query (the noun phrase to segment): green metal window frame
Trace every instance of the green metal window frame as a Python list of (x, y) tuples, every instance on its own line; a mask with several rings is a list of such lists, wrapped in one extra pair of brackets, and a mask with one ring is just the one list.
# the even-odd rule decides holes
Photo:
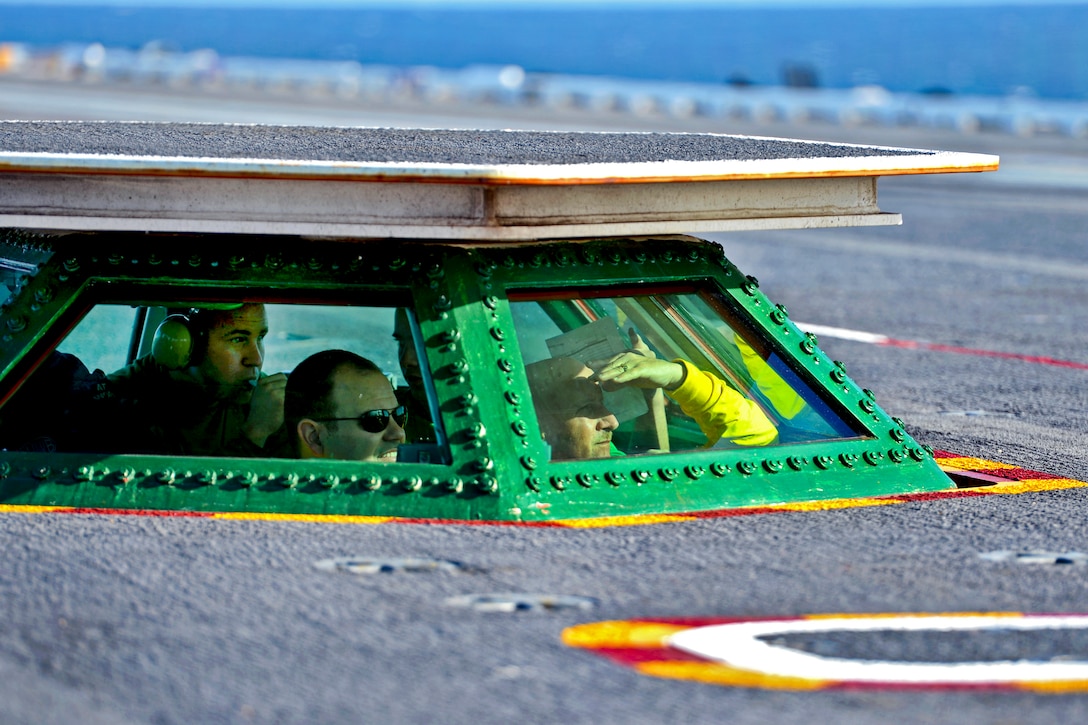
[[(432, 242), (376, 240), (323, 241), (231, 235), (168, 236), (101, 233), (24, 239), (55, 252), (0, 311), (0, 399), (5, 399), (71, 327), (96, 284), (116, 288), (222, 290), (225, 298), (236, 299), (239, 289), (252, 289), (290, 302), (409, 291), (450, 447), (450, 465), (267, 459), (227, 459), (0, 452), (0, 503), (104, 508), (382, 516), (523, 521), (708, 510), (742, 506), (947, 489), (953, 486), (925, 450), (863, 390), (804, 333), (712, 244), (682, 236), (467, 246)], [(636, 287), (650, 281), (663, 285), (701, 281), (730, 301), (760, 342), (771, 346), (871, 435), (865, 438), (747, 450), (710, 450), (645, 457), (549, 463), (539, 436), (509, 306), (509, 291), (570, 289), (574, 279), (578, 286)]]

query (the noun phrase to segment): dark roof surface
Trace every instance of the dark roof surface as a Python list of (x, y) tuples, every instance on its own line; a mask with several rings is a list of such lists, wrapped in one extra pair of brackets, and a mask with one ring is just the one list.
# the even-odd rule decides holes
[(0, 153), (99, 154), (113, 156), (154, 156), (233, 159), (256, 158), (363, 163), (411, 163), (489, 165), (555, 165), (673, 161), (756, 160), (933, 155), (930, 151), (737, 136), (698, 134), (438, 130), (201, 124), (93, 122), (0, 122)]

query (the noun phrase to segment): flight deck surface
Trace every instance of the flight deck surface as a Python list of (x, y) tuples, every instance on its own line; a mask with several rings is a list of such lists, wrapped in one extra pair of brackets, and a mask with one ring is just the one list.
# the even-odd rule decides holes
[[(7, 556), (0, 662), (10, 716), (30, 722), (314, 722), (386, 721), (632, 723), (699, 722), (987, 723), (1084, 721), (1088, 696), (1018, 691), (829, 689), (794, 691), (709, 686), (698, 680), (664, 679), (560, 643), (564, 630), (599, 623), (852, 614), (1083, 611), (1086, 487), (1055, 488), (1052, 477), (1042, 488), (1017, 495), (952, 495), (878, 505), (703, 518), (646, 526), (571, 530), (568, 526), (342, 525), (243, 517), (2, 512)], [(882, 193), (909, 221), (904, 228), (730, 235), (721, 242), (776, 298), (809, 321), (886, 333), (890, 336), (1085, 361), (1085, 337), (1064, 332), (1085, 316), (1084, 204), (1080, 192), (1029, 186), (995, 194), (990, 175), (882, 185)], [(1087, 481), (1083, 371), (1070, 367), (917, 348), (870, 345), (821, 335), (821, 345), (880, 393), (881, 406), (911, 421), (913, 436), (938, 448)], [(897, 660), (999, 658), (1024, 637), (930, 633), (916, 639), (785, 641), (787, 647), (837, 646)], [(588, 599), (593, 607), (478, 611), (450, 603), (496, 591)], [(429, 573), (398, 570), (368, 575), (317, 566), (332, 559), (389, 559), (432, 557), (461, 564)], [(1088, 646), (1083, 630), (1041, 630), (1016, 654), (1084, 661)]]

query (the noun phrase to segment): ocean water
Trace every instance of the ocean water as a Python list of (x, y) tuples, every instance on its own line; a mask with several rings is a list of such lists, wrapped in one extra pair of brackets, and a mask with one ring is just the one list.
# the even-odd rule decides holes
[(181, 52), (210, 47), (221, 54), (312, 59), (355, 60), (363, 63), (458, 68), (476, 64), (516, 64), (528, 71), (616, 76), (636, 79), (779, 85), (789, 82), (832, 89), (875, 84), (893, 91), (989, 95), (1026, 94), (1041, 98), (1088, 100), (1088, 5), (1002, 6), (789, 9), (664, 7), (558, 8), (467, 8), (409, 7), (401, 9), (193, 8), (0, 5), (0, 40), (44, 45), (96, 42), (135, 50), (153, 39)]

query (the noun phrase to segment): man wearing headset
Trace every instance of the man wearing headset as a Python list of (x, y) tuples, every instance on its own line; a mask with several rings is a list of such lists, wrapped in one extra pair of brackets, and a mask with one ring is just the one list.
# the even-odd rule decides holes
[(283, 403), (287, 379), (285, 374), (263, 375), (264, 339), (268, 332), (267, 318), (263, 304), (244, 304), (231, 309), (198, 309), (185, 316), (171, 316), (158, 328), (153, 353), (106, 377), (106, 402), (131, 434), (118, 448), (130, 452), (196, 455), (239, 456), (268, 455), (265, 447), (283, 425)]
[(363, 461), (396, 462), (399, 446), (406, 441), (407, 408), (399, 403), (390, 381), (372, 361), (345, 350), (327, 350), (310, 356), (293, 370), (286, 386), (285, 413), (287, 431), (294, 434), (296, 452), (299, 458), (324, 458)]

